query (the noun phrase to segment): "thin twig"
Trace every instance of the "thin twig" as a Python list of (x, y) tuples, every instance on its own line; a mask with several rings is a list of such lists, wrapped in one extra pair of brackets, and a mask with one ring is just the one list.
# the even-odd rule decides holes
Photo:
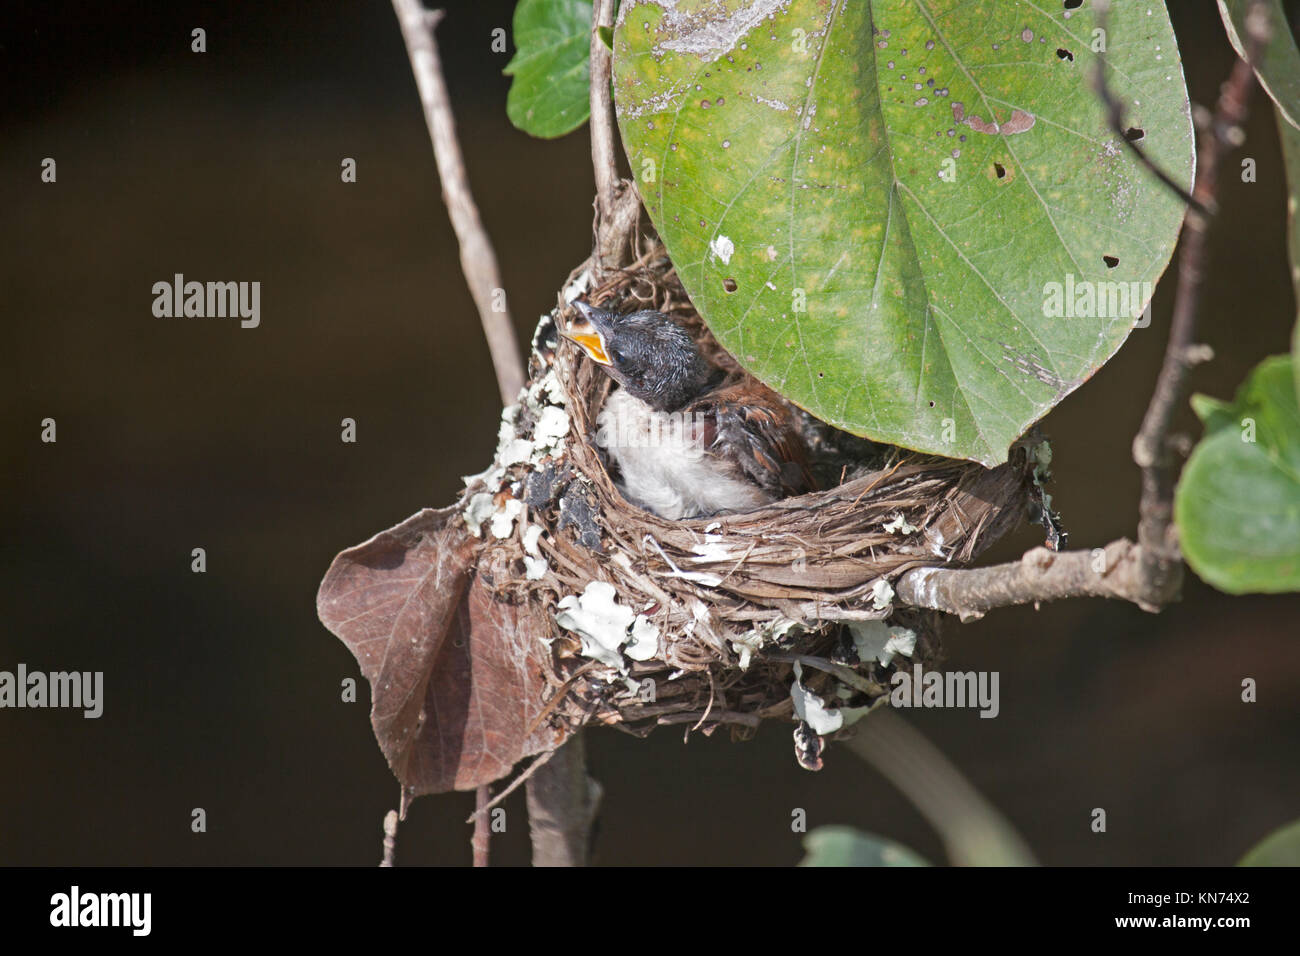
[(601, 28), (609, 29), (613, 27), (614, 0), (595, 0), (590, 35), (590, 118), (592, 160), (596, 186), (596, 203), (598, 214), (607, 217), (619, 183), (615, 150), (614, 118), (610, 88), (612, 80), (612, 57), (600, 35)]
[(412, 67), (434, 151), (444, 199), (459, 244), (461, 266), (481, 320), (504, 405), (514, 404), (525, 381), (524, 367), (514, 326), (508, 311), (495, 253), (483, 226), (468, 183), (463, 157), (456, 136), (453, 114), (433, 32), (445, 12), (425, 10), (419, 0), (392, 0)]
[(490, 818), (483, 810), (491, 800), (491, 790), (490, 785), (482, 785), (476, 789), (476, 811), (472, 818), (474, 822), (473, 834), (472, 838), (473, 862), (473, 867), (485, 867), (489, 866), (490, 842)]
[(632, 242), (640, 215), (640, 200), (632, 182), (619, 179), (616, 158), (616, 127), (611, 89), (612, 75), (612, 55), (600, 36), (600, 28), (613, 28), (615, 0), (594, 0), (590, 40), (590, 124), (593, 169), (596, 183), (593, 267), (593, 286), (632, 260)]
[(476, 811), (466, 819), (465, 823), (474, 823), (481, 818), (511, 795), (517, 788), (525, 783), (553, 757), (555, 751), (549, 751), (541, 754), (499, 794), (481, 806), (476, 806)]
[[(1124, 106), (1110, 88), (1106, 71), (1106, 53), (1099, 51), (1093, 85), (1106, 110), (1108, 122), (1112, 130), (1145, 168), (1158, 178), (1162, 184), (1181, 199), (1183, 203), (1195, 209), (1203, 215), (1210, 215), (1209, 210), (1168, 173), (1151, 159), (1136, 141), (1129, 139), (1124, 117)], [(1096, 27), (1105, 34), (1108, 26), (1109, 10), (1109, 0), (1101, 0), (1096, 5)]]
[(399, 815), (397, 810), (391, 810), (386, 813), (383, 823), (384, 838), (383, 843), (383, 854), (380, 867), (393, 867), (395, 862), (396, 841), (399, 823)]

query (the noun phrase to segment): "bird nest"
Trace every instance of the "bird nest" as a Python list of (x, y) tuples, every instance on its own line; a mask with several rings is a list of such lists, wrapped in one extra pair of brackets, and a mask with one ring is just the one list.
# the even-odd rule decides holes
[(632, 505), (620, 495), (593, 440), (595, 422), (612, 382), (575, 348), (558, 343), (556, 325), (570, 319), (577, 296), (610, 310), (657, 309), (690, 330), (711, 362), (735, 370), (734, 360), (713, 340), (691, 304), (662, 246), (655, 243), (630, 267), (591, 289), (587, 264), (573, 272), (556, 309), (542, 320), (533, 341), (530, 384), (519, 404), (505, 410), (494, 468), (470, 481), (462, 505), (465, 520), (485, 544), (480, 569), (498, 599), (541, 606), (550, 625), (547, 718), (575, 726), (594, 721), (643, 735), (659, 725), (682, 725), (708, 733), (723, 725), (746, 737), (765, 718), (795, 720), (796, 753), (805, 766), (818, 767), (822, 734), (831, 732), (889, 696), (894, 671), (935, 662), (940, 651), (937, 613), (895, 605), (891, 581), (918, 565), (964, 565), (1021, 519), (1034, 494), (1034, 463), (1027, 444), (1016, 446), (1009, 462), (994, 469), (855, 439), (799, 411), (820, 491), (780, 500), (753, 512), (668, 521)]

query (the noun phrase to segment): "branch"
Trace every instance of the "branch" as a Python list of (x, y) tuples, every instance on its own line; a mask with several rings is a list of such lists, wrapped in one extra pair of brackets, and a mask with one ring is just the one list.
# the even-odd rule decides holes
[(525, 383), (524, 367), (513, 323), (502, 301), (499, 312), (492, 301), (503, 287), (496, 258), (472, 197), (450, 107), (450, 101), (433, 32), (445, 12), (425, 10), (420, 0), (392, 0), (412, 67), (434, 151), (444, 199), (459, 244), (461, 266), (482, 322), (504, 406), (514, 403)]
[(596, 205), (599, 214), (607, 214), (610, 204), (615, 196), (619, 181), (616, 163), (614, 128), (615, 124), (610, 87), (612, 80), (612, 57), (600, 36), (600, 29), (613, 27), (614, 0), (595, 0), (590, 35), (590, 121), (592, 160), (596, 186)]
[(489, 866), (490, 840), (490, 816), (483, 811), (491, 800), (491, 785), (484, 785), (477, 788), (476, 793), (476, 811), (472, 818), (474, 822), (471, 844), (473, 853), (473, 867), (485, 867)]
[(612, 73), (612, 55), (600, 37), (600, 29), (613, 27), (615, 0), (594, 0), (590, 40), (590, 119), (592, 159), (596, 185), (594, 237), (595, 241), (593, 287), (605, 276), (632, 261), (631, 240), (635, 233), (640, 213), (640, 200), (632, 183), (619, 179), (616, 158), (615, 120), (611, 93)]
[(600, 785), (586, 774), (584, 739), (581, 730), (569, 738), (527, 783), (527, 801), (534, 866), (586, 866), (590, 853), (590, 834), (602, 793)]
[(919, 568), (905, 573), (895, 585), (897, 598), (904, 604), (959, 615), (963, 621), (975, 620), (995, 608), (1074, 597), (1101, 597), (1127, 600), (1149, 611), (1158, 611), (1173, 595), (1151, 595), (1142, 576), (1141, 548), (1125, 538), (1092, 552), (1082, 551), (1056, 552), (1037, 547), (1015, 562), (974, 569)]
[[(1173, 517), (1173, 493), (1179, 470), (1179, 439), (1169, 433), (1173, 416), (1185, 403), (1189, 370), (1210, 356), (1208, 347), (1194, 343), (1207, 254), (1206, 234), (1217, 206), (1218, 172), (1225, 153), (1242, 142), (1242, 125), (1255, 74), (1247, 61), (1255, 62), (1267, 41), (1268, 22), (1257, 1), (1247, 19), (1247, 58), (1238, 60), (1221, 92), (1210, 127), (1199, 143), (1197, 180), (1185, 216), (1175, 303), (1165, 356), (1143, 423), (1133, 443), (1133, 459), (1143, 472), (1137, 543), (1122, 539), (1095, 551), (1052, 552), (1044, 548), (1033, 549), (1016, 562), (975, 569), (920, 568), (905, 573), (894, 586), (900, 602), (959, 615), (963, 620), (977, 619), (993, 608), (1075, 597), (1103, 597), (1127, 600), (1152, 613), (1178, 598), (1184, 569)], [(1098, 82), (1112, 125), (1121, 132), (1122, 116), (1117, 102), (1105, 87), (1104, 75)], [(1139, 159), (1166, 182), (1170, 180), (1138, 149)]]
[(396, 842), (399, 824), (399, 813), (395, 810), (391, 810), (386, 813), (383, 822), (383, 856), (379, 867), (390, 868), (395, 865)]

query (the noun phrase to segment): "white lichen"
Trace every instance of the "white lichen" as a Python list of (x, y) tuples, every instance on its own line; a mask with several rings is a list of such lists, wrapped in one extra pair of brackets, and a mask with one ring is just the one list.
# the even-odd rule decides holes
[(534, 428), (533, 443), (538, 450), (557, 451), (568, 433), (570, 424), (569, 416), (564, 409), (554, 405), (548, 405), (543, 411)]
[(500, 507), (492, 513), (490, 531), (495, 538), (502, 539), (510, 537), (513, 532), (515, 522), (523, 510), (523, 503), (516, 498), (506, 498)]
[(467, 507), (462, 511), (462, 515), (472, 535), (479, 538), (482, 533), (482, 524), (492, 516), (495, 507), (492, 493), (482, 492), (473, 495), (469, 500)]
[(890, 521), (883, 524), (883, 528), (886, 533), (907, 535), (915, 533), (919, 528), (910, 524), (904, 515), (900, 512), (895, 518)]
[(827, 707), (822, 698), (802, 686), (802, 666), (796, 661), (794, 667), (795, 678), (791, 686), (790, 692), (796, 716), (810, 725), (815, 733), (822, 735), (836, 732), (844, 726), (844, 720), (840, 711)]
[(760, 652), (764, 646), (776, 643), (788, 635), (801, 632), (805, 629), (801, 622), (787, 618), (780, 618), (773, 621), (761, 623), (748, 631), (738, 636), (731, 637), (729, 641), (734, 651), (739, 657), (739, 667), (743, 670), (747, 670), (755, 653)]
[(601, 581), (588, 583), (581, 596), (569, 595), (561, 599), (556, 619), (560, 626), (577, 634), (581, 640), (581, 653), (623, 674), (627, 674), (628, 666), (621, 649), (627, 644), (627, 656), (639, 661), (652, 659), (658, 652), (658, 629), (643, 616), (635, 614), (631, 608), (618, 603), (614, 585)]
[(860, 662), (867, 662), (874, 659), (882, 665), (888, 665), (897, 654), (911, 659), (915, 651), (917, 636), (916, 632), (902, 627), (891, 627), (883, 622), (884, 621), (853, 621), (848, 624)]
[(659, 651), (659, 629), (647, 619), (644, 615), (638, 614), (633, 621), (630, 640), (625, 650), (626, 656), (635, 661), (641, 662), (650, 660), (656, 657)]

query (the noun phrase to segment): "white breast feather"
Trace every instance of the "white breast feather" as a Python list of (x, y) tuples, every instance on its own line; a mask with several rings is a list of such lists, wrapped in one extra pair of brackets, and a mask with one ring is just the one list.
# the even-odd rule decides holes
[(618, 487), (629, 501), (668, 519), (678, 519), (731, 511), (753, 510), (774, 499), (754, 484), (738, 476), (734, 466), (707, 453), (693, 438), (692, 421), (681, 413), (658, 413), (620, 389), (611, 393), (597, 419), (597, 444), (604, 448), (622, 472)]

